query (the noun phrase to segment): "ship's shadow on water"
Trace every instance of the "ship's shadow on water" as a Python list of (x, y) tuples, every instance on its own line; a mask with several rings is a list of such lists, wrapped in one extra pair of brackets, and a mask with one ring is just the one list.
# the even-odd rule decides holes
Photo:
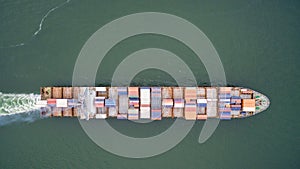
[(37, 120), (43, 119), (40, 116), (40, 111), (38, 110), (34, 110), (36, 111), (32, 111), (24, 113), (12, 114), (13, 115), (0, 116), (0, 127), (12, 124), (23, 123), (31, 123)]

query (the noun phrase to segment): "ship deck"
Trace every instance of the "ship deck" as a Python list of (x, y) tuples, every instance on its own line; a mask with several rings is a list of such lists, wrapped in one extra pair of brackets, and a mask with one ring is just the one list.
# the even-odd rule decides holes
[(187, 120), (205, 120), (209, 118), (217, 118), (223, 120), (229, 120), (235, 118), (243, 118), (255, 115), (267, 109), (270, 103), (269, 99), (264, 95), (256, 91), (247, 88), (237, 87), (41, 87), (41, 100), (37, 100), (37, 106), (42, 108), (42, 116), (65, 117), (77, 117), (81, 119), (92, 119), (90, 118), (101, 119), (112, 118), (134, 120), (144, 119), (159, 120), (163, 118), (183, 118)]

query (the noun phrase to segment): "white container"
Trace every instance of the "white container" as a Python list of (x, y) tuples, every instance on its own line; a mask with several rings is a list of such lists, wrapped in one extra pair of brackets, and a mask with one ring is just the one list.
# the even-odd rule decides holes
[(150, 107), (140, 107), (140, 118), (143, 119), (150, 119)]
[(68, 107), (67, 100), (68, 99), (56, 99), (56, 107)]
[(96, 114), (96, 117), (94, 118), (99, 119), (106, 119), (107, 117), (107, 115), (105, 114)]
[(96, 87), (96, 91), (101, 91), (102, 92), (106, 91), (106, 87)]

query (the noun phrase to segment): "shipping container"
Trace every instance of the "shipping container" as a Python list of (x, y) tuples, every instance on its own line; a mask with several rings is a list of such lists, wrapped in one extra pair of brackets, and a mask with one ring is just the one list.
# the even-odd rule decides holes
[(163, 87), (162, 90), (162, 98), (164, 99), (169, 98), (173, 98), (173, 91), (172, 87)]
[(109, 107), (109, 116), (112, 117), (116, 117), (119, 110), (118, 109), (118, 104), (119, 106), (118, 100), (119, 102), (118, 95), (118, 88), (116, 87), (111, 87), (109, 90), (109, 98), (114, 100), (115, 104), (115, 107)]
[(150, 119), (151, 115), (150, 117), (150, 107), (140, 107), (140, 118), (143, 119)]
[(112, 99), (108, 98), (110, 99), (105, 99), (105, 107), (116, 107), (116, 103), (114, 99)]
[(107, 108), (105, 107), (97, 107), (96, 110), (97, 110), (96, 113), (99, 114), (106, 114), (107, 112)]
[(65, 107), (63, 108), (68, 107), (68, 100), (66, 99), (56, 99), (56, 107)]
[(184, 113), (184, 102), (185, 104), (184, 97), (184, 87), (174, 87), (173, 90), (174, 104), (173, 113), (173, 117), (182, 118)]
[(96, 95), (99, 97), (103, 97), (107, 98), (108, 96), (108, 94), (107, 87), (95, 87)]
[(140, 95), (141, 107), (150, 107), (150, 94), (151, 96), (150, 92), (150, 88), (146, 87), (141, 87), (140, 90)]
[(162, 116), (161, 110), (160, 109), (158, 110), (152, 109), (151, 112), (151, 120), (161, 120)]
[(118, 111), (117, 107), (110, 107), (109, 110), (109, 117), (116, 117), (118, 113)]
[(62, 97), (62, 87), (53, 87), (52, 90), (52, 98), (61, 99)]
[(213, 87), (207, 87), (206, 90), (207, 99), (217, 99), (217, 89)]
[(173, 116), (178, 118), (182, 118), (184, 113), (184, 109), (182, 108), (174, 108), (173, 111)]
[(252, 99), (252, 95), (246, 94), (242, 94), (240, 95), (241, 99)]
[(206, 114), (206, 107), (198, 107), (197, 105), (197, 114)]
[(138, 120), (139, 118), (139, 109), (134, 108), (130, 108), (129, 110), (128, 108), (128, 119), (131, 120)]
[(123, 113), (122, 114), (124, 113), (127, 114), (128, 110), (128, 99), (127, 95), (120, 95), (119, 98), (119, 113)]
[(171, 107), (163, 107), (162, 110), (162, 117), (173, 117), (173, 108)]
[(172, 108), (173, 106), (173, 99), (163, 99), (162, 101), (162, 105), (163, 107)]
[(197, 116), (197, 120), (206, 120), (207, 119), (207, 115), (205, 114), (198, 114)]
[(218, 116), (217, 109), (217, 102), (215, 101), (208, 101), (207, 103), (206, 114), (207, 112), (207, 117), (210, 118), (214, 118)]
[(106, 119), (107, 118), (107, 114), (96, 114), (95, 117), (97, 119)]
[(183, 92), (184, 94), (183, 87), (174, 87), (173, 90), (173, 98), (176, 99), (182, 99), (184, 96)]
[(184, 93), (184, 97), (186, 101), (191, 100), (196, 100), (197, 98), (197, 88), (195, 87), (185, 87)]
[(95, 107), (99, 108), (104, 107), (105, 107), (105, 97), (95, 97), (94, 99)]
[(231, 118), (231, 112), (220, 112), (220, 119), (223, 120), (230, 120)]
[(127, 113), (125, 114), (119, 114), (117, 115), (117, 119), (125, 119), (123, 120), (127, 119)]
[(151, 108), (154, 109), (161, 109), (161, 98), (162, 100), (161, 95), (161, 88), (159, 87), (152, 87), (151, 90)]
[[(128, 108), (128, 97), (127, 88), (125, 87), (118, 87), (119, 101), (118, 100), (119, 104), (119, 113), (122, 114), (126, 114), (126, 118), (127, 118)], [(122, 117), (124, 116), (119, 116)]]
[(206, 91), (204, 87), (197, 87), (197, 99), (205, 99), (206, 97)]
[(62, 115), (62, 108), (58, 107), (53, 107), (52, 112), (53, 116), (56, 117), (61, 117)]
[(183, 101), (185, 100), (181, 98), (178, 98), (174, 99), (174, 108), (184, 108), (185, 101)]
[(63, 98), (66, 99), (72, 99), (73, 97), (72, 87), (63, 87)]
[(72, 112), (73, 114), (72, 109), (73, 108), (63, 108), (63, 116), (66, 117), (72, 117)]
[(73, 92), (72, 90), (73, 96), (74, 99), (78, 99), (79, 97), (80, 91), (80, 87), (74, 87), (72, 88)]
[(69, 107), (71, 108), (77, 106), (78, 104), (78, 99), (67, 99), (68, 108)]
[(51, 107), (55, 107), (56, 105), (56, 99), (47, 99), (47, 105)]
[(191, 101), (187, 101), (185, 105), (184, 114), (185, 119), (188, 120), (196, 120), (197, 116), (196, 115), (197, 108), (196, 103), (196, 101), (190, 100)]
[(137, 98), (139, 97), (139, 87), (128, 87), (128, 97)]
[(235, 116), (239, 116), (240, 115), (240, 111), (238, 110), (232, 110), (231, 113), (231, 115)]
[(234, 96), (239, 96), (240, 94), (240, 88), (233, 88), (231, 91), (231, 95)]

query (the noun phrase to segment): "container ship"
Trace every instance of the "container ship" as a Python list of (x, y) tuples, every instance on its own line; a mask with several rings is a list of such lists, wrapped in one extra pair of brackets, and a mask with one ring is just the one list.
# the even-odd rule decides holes
[(182, 118), (188, 120), (205, 120), (209, 118), (217, 118), (223, 120), (228, 120), (236, 118), (243, 118), (255, 115), (265, 110), (269, 107), (270, 103), (269, 99), (264, 95), (251, 89), (240, 87), (40, 87), (41, 98), (36, 101), (36, 106), (40, 108), (41, 112), (41, 116), (62, 117), (77, 117), (84, 120), (95, 119), (103, 119), (112, 118), (132, 120), (148, 119), (151, 120), (160, 120), (163, 118)]

